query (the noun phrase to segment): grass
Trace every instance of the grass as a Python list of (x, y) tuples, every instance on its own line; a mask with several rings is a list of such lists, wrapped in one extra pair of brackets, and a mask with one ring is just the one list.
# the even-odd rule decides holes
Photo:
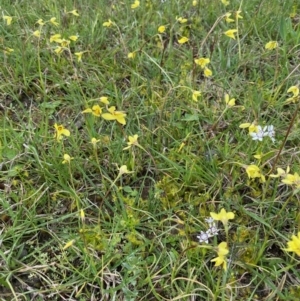
[[(287, 244), (299, 230), (299, 161), (298, 98), (288, 89), (299, 84), (299, 8), (291, 1), (245, 1), (231, 0), (227, 7), (220, 1), (149, 0), (132, 9), (133, 1), (55, 1), (14, 1), (2, 0), (2, 15), (12, 17), (12, 21), (5, 17), (0, 22), (1, 65), (0, 142), (1, 173), (0, 184), (0, 300), (178, 300), (299, 300), (299, 251), (286, 252)], [(205, 220), (212, 212), (219, 213), (222, 208), (235, 214), (226, 226), (216, 220), (218, 234), (201, 243), (197, 237), (209, 228)], [(276, 142), (265, 136), (262, 141), (254, 141), (246, 128), (239, 127), (245, 123), (264, 126), (274, 125)], [(213, 73), (209, 77), (194, 59), (210, 58), (206, 67)], [(290, 171), (276, 178), (269, 176), (281, 168), (286, 171), (289, 165)], [(67, 130), (63, 136), (58, 141), (55, 124)], [(230, 29), (238, 29), (234, 40), (223, 33)], [(127, 115), (107, 115), (111, 106)], [(264, 48), (269, 41), (278, 41), (276, 49)], [(228, 254), (220, 256), (220, 243), (225, 243)], [(234, 105), (225, 104), (225, 94), (236, 100)], [(223, 260), (219, 267), (211, 260), (217, 257)], [(227, 23), (224, 16), (231, 12), (232, 23)], [(164, 33), (157, 32), (160, 25), (167, 26)], [(181, 44), (177, 41), (187, 36), (188, 42)], [(236, 19), (235, 14), (239, 9), (242, 19)], [(62, 35), (50, 43), (56, 33)], [(97, 117), (95, 105), (101, 106)], [(69, 36), (78, 36), (75, 42)], [(258, 168), (251, 173), (249, 167)]]

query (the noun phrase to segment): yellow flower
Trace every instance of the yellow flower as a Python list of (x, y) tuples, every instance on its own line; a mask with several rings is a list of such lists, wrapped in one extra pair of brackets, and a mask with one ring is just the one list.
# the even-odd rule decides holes
[(158, 32), (160, 33), (164, 33), (166, 29), (166, 26), (162, 25), (158, 27)]
[(109, 20), (103, 23), (102, 25), (105, 27), (109, 27), (113, 25), (113, 23), (109, 18)]
[(59, 46), (57, 46), (54, 51), (55, 52), (58, 54), (61, 54), (63, 51), (64, 50), (63, 47)]
[(92, 144), (94, 148), (96, 148), (96, 144), (101, 141), (100, 140), (100, 139), (97, 140), (96, 138), (92, 138), (91, 141)]
[(84, 52), (76, 52), (74, 53), (77, 57), (77, 61), (80, 62), (82, 61), (82, 56)]
[(298, 101), (299, 97), (298, 98), (299, 94), (299, 88), (296, 86), (291, 86), (287, 91), (288, 93), (292, 93), (293, 95), (292, 97), (288, 98), (285, 102), (285, 103), (289, 103), (291, 102), (296, 103), (294, 102)]
[(63, 42), (62, 41), (61, 36), (61, 34), (55, 34), (51, 36), (50, 37), (50, 43), (54, 42), (59, 43)]
[(226, 0), (221, 0), (222, 3), (226, 6), (230, 4), (230, 2)]
[(195, 0), (192, 2), (193, 7), (194, 6), (196, 6), (198, 2)]
[(88, 108), (81, 113), (91, 113), (95, 116), (100, 117), (102, 113), (102, 109), (99, 105), (95, 105), (91, 108)]
[(71, 160), (75, 158), (69, 156), (68, 154), (64, 154), (63, 158), (65, 159), (62, 161), (62, 164), (66, 164), (66, 163), (70, 164)]
[(42, 20), (44, 19), (40, 19), (35, 23), (37, 23), (41, 26), (45, 25), (44, 21)]
[(110, 104), (109, 103), (108, 98), (109, 97), (103, 96), (101, 97), (100, 98), (100, 102), (101, 102), (106, 105)]
[(4, 14), (3, 18), (6, 22), (6, 23), (8, 26), (11, 25), (12, 19), (12, 17), (5, 15)]
[(209, 68), (205, 67), (204, 70), (204, 76), (207, 77), (211, 77), (212, 76), (212, 72)]
[(126, 124), (126, 119), (125, 121), (126, 114), (124, 112), (120, 111), (116, 111), (116, 110), (115, 106), (110, 106), (112, 107), (108, 108), (109, 113), (106, 113), (102, 114), (102, 118), (104, 118), (106, 120), (115, 120), (121, 124), (124, 125)]
[(240, 124), (239, 128), (245, 129), (243, 128), (248, 128), (249, 132), (249, 134), (256, 132), (258, 132), (258, 125), (257, 127), (256, 123), (242, 123), (244, 124)]
[(190, 40), (186, 37), (182, 37), (182, 38), (178, 40), (179, 45), (180, 44), (183, 44), (189, 41)]
[(236, 29), (230, 29), (232, 30), (228, 30), (225, 32), (223, 33), (230, 38), (235, 39), (236, 39), (235, 34), (235, 32), (236, 34), (238, 30)]
[(284, 249), (282, 249), (288, 252), (293, 252), (297, 254), (299, 257), (300, 255), (300, 233), (299, 231), (297, 236), (293, 235), (292, 234), (292, 239), (289, 241), (287, 243), (288, 248)]
[(67, 47), (70, 43), (70, 41), (65, 39), (61, 39), (60, 43), (61, 45), (61, 47)]
[(244, 18), (240, 15), (241, 13), (241, 11), (239, 10), (237, 11), (236, 11), (235, 15), (236, 19), (242, 19)]
[(225, 102), (227, 105), (227, 106), (231, 107), (235, 106), (235, 98), (229, 99), (230, 98), (228, 94), (226, 94), (225, 97)]
[(73, 35), (69, 36), (69, 39), (73, 41), (77, 41), (78, 40), (78, 36), (76, 35)]
[(72, 246), (74, 244), (75, 240), (70, 240), (72, 241), (67, 242), (63, 248), (63, 250), (65, 250)]
[(294, 97), (299, 95), (299, 88), (296, 86), (292, 86), (286, 91), (289, 93), (293, 93), (293, 95)]
[(281, 177), (286, 177), (288, 174), (290, 170), (290, 167), (288, 166), (286, 171), (285, 171), (281, 168), (277, 168), (277, 174), (270, 174), (269, 176), (274, 178)]
[(129, 141), (127, 143), (128, 146), (122, 149), (125, 150), (130, 149), (131, 147), (135, 145), (135, 146), (139, 145), (138, 140), (137, 142), (138, 138), (138, 135), (136, 134), (133, 136), (129, 136), (128, 139)]
[(127, 57), (130, 59), (131, 59), (135, 58), (136, 54), (136, 52), (132, 52), (128, 53)]
[(75, 9), (67, 13), (73, 14), (75, 16), (79, 16), (78, 11)]
[(210, 215), (213, 219), (217, 221), (221, 221), (225, 227), (228, 223), (228, 220), (234, 219), (234, 215), (235, 216), (233, 212), (226, 212), (226, 211), (223, 207), (220, 212), (220, 213), (216, 214), (218, 213), (211, 212)]
[(14, 52), (14, 49), (8, 47), (4, 47), (4, 48), (3, 52), (8, 55), (13, 52)]
[(33, 32), (33, 36), (40, 38), (41, 37), (41, 33), (40, 30), (37, 30)]
[(131, 4), (131, 8), (134, 9), (140, 6), (140, 1), (136, 0), (135, 0), (133, 4)]
[(57, 125), (56, 123), (54, 124), (55, 132), (54, 136), (59, 142), (63, 137), (64, 136), (68, 136), (66, 137), (70, 136), (70, 131), (66, 129), (63, 125)]
[(265, 182), (265, 178), (264, 175), (262, 175), (259, 167), (255, 165), (252, 164), (252, 165), (245, 166), (246, 170), (246, 172), (249, 178), (259, 178), (263, 181), (261, 182)]
[(60, 23), (56, 22), (56, 17), (53, 17), (48, 21), (55, 26), (59, 26), (59, 24)]
[(85, 218), (85, 214), (83, 209), (80, 209), (80, 217), (83, 222), (84, 222)]
[(223, 269), (226, 270), (227, 268), (226, 256), (229, 252), (228, 247), (226, 242), (221, 242), (218, 246), (217, 253), (218, 255), (219, 256), (211, 260), (211, 262), (215, 262), (215, 266), (219, 266), (223, 264)]
[(210, 59), (208, 58), (201, 57), (203, 58), (195, 59), (194, 61), (198, 66), (199, 64), (201, 68), (203, 69), (207, 66), (206, 65), (210, 63)]
[(225, 21), (228, 23), (235, 22), (235, 20), (231, 18), (230, 19), (231, 13), (226, 13), (225, 16)]
[(198, 97), (201, 96), (201, 92), (199, 91), (195, 91), (194, 89), (192, 96), (193, 101), (197, 102), (198, 101)]
[(183, 24), (187, 22), (188, 20), (188, 19), (180, 17), (177, 18), (176, 16), (176, 19), (179, 23)]
[(285, 175), (284, 180), (283, 178), (282, 183), (286, 184), (287, 185), (291, 185), (296, 187), (297, 189), (300, 188), (300, 177), (298, 173), (297, 172), (293, 174), (295, 175), (289, 174)]
[(128, 171), (128, 169), (126, 165), (122, 165), (119, 169), (119, 173), (118, 177), (119, 177), (124, 174), (128, 174), (133, 172), (131, 171), (132, 172)]
[(278, 47), (278, 42), (276, 41), (269, 41), (269, 42), (265, 44), (265, 49), (272, 50)]

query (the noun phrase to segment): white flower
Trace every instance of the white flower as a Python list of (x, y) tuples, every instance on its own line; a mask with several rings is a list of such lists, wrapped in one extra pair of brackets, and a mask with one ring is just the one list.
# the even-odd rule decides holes
[(275, 134), (274, 127), (273, 125), (270, 125), (264, 128), (265, 136), (269, 136), (271, 138), (272, 142), (275, 142), (275, 137), (274, 139)]
[(209, 227), (214, 223), (214, 219), (211, 217), (207, 217), (209, 218), (205, 218), (205, 223), (206, 221), (209, 225)]
[(256, 132), (250, 133), (251, 136), (253, 140), (257, 140), (262, 141), (263, 139), (263, 138), (268, 136), (273, 141), (271, 142), (275, 142), (275, 137), (274, 139), (275, 134), (274, 127), (273, 125), (266, 126), (263, 128), (259, 125), (258, 124)]
[(208, 229), (206, 233), (212, 237), (213, 236), (218, 235), (218, 233), (219, 229), (217, 227), (215, 223), (213, 223), (213, 225)]
[(253, 140), (257, 140), (262, 141), (264, 136), (265, 136), (264, 133), (264, 131), (261, 126), (258, 125), (257, 127), (257, 131), (249, 134), (251, 135), (251, 136)]
[(207, 243), (208, 245), (208, 238), (212, 237), (209, 235), (209, 233), (201, 231), (200, 233), (201, 234), (196, 237), (198, 238), (200, 243), (203, 242)]

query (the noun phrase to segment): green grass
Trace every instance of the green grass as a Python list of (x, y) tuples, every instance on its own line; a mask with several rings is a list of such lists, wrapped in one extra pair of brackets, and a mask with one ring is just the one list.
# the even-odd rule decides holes
[[(299, 256), (285, 251), (288, 241), (299, 232), (299, 183), (283, 184), (284, 177), (272, 178), (270, 174), (290, 166), (290, 176), (299, 171), (299, 132), (298, 101), (285, 103), (293, 95), (286, 90), (299, 84), (300, 7), (295, 7), (293, 1), (245, 1), (231, 0), (227, 7), (218, 0), (187, 1), (181, 0), (143, 0), (138, 8), (131, 9), (132, 1), (72, 1), (2, 0), (2, 16), (12, 16), (12, 22), (9, 26), (4, 18), (0, 20), (0, 132), (0, 268), (0, 300), (224, 300), (299, 300)], [(209, 239), (209, 244), (199, 242), (197, 235), (208, 228), (204, 219), (223, 208), (235, 214), (227, 229), (219, 222), (219, 234)], [(105, 114), (107, 106), (99, 101), (100, 97), (108, 97), (109, 104), (126, 113), (126, 125), (82, 111), (99, 104)], [(247, 129), (240, 129), (240, 124), (253, 122), (262, 126), (273, 125), (276, 133), (274, 144), (268, 136), (261, 141), (253, 141)], [(227, 243), (229, 252), (226, 257), (227, 270), (210, 261), (217, 256), (217, 247), (222, 241)], [(64, 40), (73, 35), (79, 36), (57, 54), (54, 49), (61, 44), (48, 40), (58, 32)], [(246, 167), (253, 164), (259, 167), (266, 180), (248, 177)], [(202, 68), (193, 61), (202, 57), (210, 58), (207, 66), (214, 74), (205, 78)], [(54, 124), (62, 125), (71, 132), (58, 142), (55, 136)], [(230, 24), (225, 22), (224, 14), (231, 11), (233, 20), (239, 9), (243, 18)], [(138, 144), (125, 151), (129, 137), (138, 134)], [(230, 39), (223, 32), (238, 28), (237, 40)], [(225, 93), (236, 100), (235, 106), (229, 108), (224, 101)], [(264, 49), (268, 41), (278, 41), (279, 47), (272, 50)], [(119, 168), (125, 165), (131, 173), (119, 175)], [(192, 99), (193, 91), (202, 91), (197, 102)], [(70, 163), (62, 164), (64, 154), (71, 155)], [(177, 42), (182, 36), (190, 39), (184, 45)], [(157, 28), (166, 25), (166, 32), (159, 34)], [(51, 17), (57, 18), (58, 27), (49, 22)], [(188, 19), (183, 25), (177, 20), (179, 16)], [(39, 38), (32, 34), (37, 30), (42, 31)], [(112, 23), (108, 28), (102, 25), (111, 19)], [(91, 142), (92, 137), (98, 139), (95, 147)], [(80, 16), (69, 13), (76, 8)], [(264, 154), (260, 160), (253, 157), (258, 154)], [(81, 62), (76, 54), (83, 51)], [(44, 25), (37, 24), (38, 19), (43, 19)]]

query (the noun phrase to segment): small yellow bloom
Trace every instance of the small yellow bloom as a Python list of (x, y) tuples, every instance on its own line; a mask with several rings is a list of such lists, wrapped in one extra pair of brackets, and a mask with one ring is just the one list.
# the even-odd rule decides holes
[(239, 10), (237, 11), (236, 11), (235, 15), (236, 19), (243, 19), (243, 17), (241, 15), (241, 11)]
[(68, 46), (70, 43), (70, 41), (65, 39), (61, 39), (60, 43), (62, 48), (63, 46), (64, 48), (68, 47)]
[(265, 182), (265, 178), (264, 175), (262, 175), (260, 168), (257, 166), (252, 164), (252, 165), (245, 166), (247, 175), (248, 175), (248, 178), (259, 178), (263, 181), (261, 182)]
[(132, 52), (128, 53), (127, 57), (130, 59), (131, 59), (135, 58), (136, 54), (136, 52)]
[(33, 32), (33, 36), (40, 38), (41, 37), (41, 33), (40, 30), (37, 30)]
[(102, 25), (105, 27), (110, 27), (114, 24), (113, 23), (109, 18), (109, 20), (103, 23)]
[(276, 49), (278, 46), (278, 42), (276, 41), (269, 41), (269, 42), (265, 44), (265, 49), (270, 50)]
[(296, 173), (298, 172), (294, 173), (294, 175), (290, 174), (285, 175), (284, 179), (281, 182), (287, 185), (295, 186), (298, 190), (300, 187), (300, 177), (298, 173)]
[(64, 49), (62, 48), (64, 47), (58, 46), (57, 46), (54, 51), (55, 53), (60, 54), (62, 53)]
[(131, 147), (135, 145), (136, 146), (138, 146), (139, 145), (138, 140), (138, 135), (136, 134), (133, 136), (129, 136), (128, 139), (129, 141), (127, 143), (128, 146), (122, 149), (125, 150), (130, 149)]
[(132, 172), (128, 171), (128, 169), (126, 165), (122, 165), (119, 169), (119, 175), (117, 176), (120, 176), (124, 174), (129, 174), (133, 172), (131, 171)]
[(75, 240), (70, 240), (72, 241), (67, 242), (63, 248), (63, 250), (65, 250), (72, 246), (74, 244)]
[(186, 37), (182, 37), (182, 38), (178, 40), (179, 45), (180, 44), (183, 44), (189, 41), (190, 40)]
[(292, 234), (292, 238), (291, 240), (287, 242), (288, 247), (286, 249), (282, 249), (288, 252), (293, 252), (297, 254), (299, 257), (300, 255), (300, 233), (299, 231), (297, 236), (293, 235)]
[(6, 22), (6, 23), (8, 26), (11, 25), (12, 21), (12, 17), (10, 16), (4, 15), (3, 18)]
[(71, 160), (75, 158), (69, 156), (68, 154), (64, 154), (63, 158), (65, 159), (62, 161), (62, 164), (66, 164), (66, 163), (70, 164)]
[(73, 35), (69, 36), (69, 39), (73, 41), (77, 41), (78, 40), (78, 36), (76, 35)]
[(101, 102), (106, 105), (109, 105), (108, 97), (104, 96), (100, 97), (100, 102)]
[(56, 22), (56, 17), (53, 17), (48, 21), (55, 26), (59, 26), (59, 24), (60, 23)]
[(199, 91), (195, 91), (194, 89), (192, 96), (193, 101), (197, 102), (198, 101), (198, 97), (201, 96), (201, 92)]
[(14, 52), (14, 49), (8, 47), (4, 47), (3, 51), (5, 55), (6, 54), (8, 55), (13, 52)]
[(78, 11), (75, 9), (67, 13), (73, 14), (75, 16), (79, 16)]
[(245, 129), (243, 128), (248, 128), (249, 134), (256, 132), (258, 132), (258, 127), (255, 122), (253, 123), (246, 123), (240, 124), (239, 128)]
[(36, 23), (40, 25), (41, 26), (45, 25), (45, 21), (44, 23), (43, 19), (39, 19)]
[(106, 113), (102, 114), (102, 118), (104, 118), (106, 120), (115, 120), (119, 123), (123, 125), (127, 124), (125, 119), (126, 115), (124, 112), (120, 111), (116, 111), (116, 110), (115, 106), (111, 106), (113, 107), (108, 108), (109, 113)]
[(223, 5), (227, 6), (231, 3), (229, 1), (225, 0), (221, 0), (222, 4), (225, 4)]
[(193, 6), (196, 6), (198, 4), (197, 0), (194, 0), (192, 3)]
[(85, 218), (85, 214), (83, 209), (80, 209), (80, 217), (83, 222), (84, 222)]
[(131, 4), (131, 8), (134, 9), (139, 7), (140, 5), (140, 1), (136, 0), (135, 0), (133, 4)]
[(277, 168), (277, 174), (271, 174), (268, 176), (275, 178), (282, 177), (286, 177), (289, 173), (290, 169), (289, 165), (286, 170), (285, 172), (282, 168)]
[(100, 139), (97, 140), (96, 138), (92, 138), (91, 141), (92, 144), (95, 149), (96, 147), (98, 142), (100, 142)]
[(230, 29), (232, 30), (228, 30), (225, 32), (223, 33), (230, 38), (235, 39), (236, 39), (235, 34), (236, 33), (239, 31), (236, 29)]
[(92, 108), (88, 108), (81, 113), (91, 113), (95, 116), (100, 117), (102, 113), (102, 108), (98, 105), (93, 105), (93, 107)]
[(231, 13), (226, 13), (225, 16), (225, 21), (228, 23), (235, 22), (235, 20), (231, 18), (230, 19)]
[(292, 86), (286, 91), (289, 93), (293, 93), (294, 98), (295, 97), (299, 95), (299, 88), (296, 86)]
[(188, 19), (180, 17), (177, 18), (176, 16), (176, 19), (179, 23), (183, 24), (187, 22), (188, 20)]
[(235, 98), (230, 99), (229, 95), (227, 93), (225, 96), (225, 102), (227, 105), (227, 106), (231, 107), (235, 106)]
[(227, 268), (226, 256), (229, 252), (228, 247), (226, 242), (221, 242), (218, 246), (217, 253), (218, 255), (219, 256), (211, 260), (211, 262), (215, 262), (215, 266), (219, 266), (223, 264), (223, 269), (226, 270)]
[(162, 25), (158, 27), (158, 32), (160, 33), (164, 33), (166, 29), (166, 26)]
[(218, 213), (210, 212), (210, 216), (215, 220), (217, 221), (221, 221), (225, 227), (227, 225), (229, 220), (234, 219), (235, 216), (233, 212), (226, 212), (226, 211), (223, 207), (220, 212), (221, 213)]
[(77, 61), (80, 62), (82, 61), (82, 56), (84, 52), (75, 52), (76, 53), (74, 53), (76, 57), (77, 55)]
[(195, 59), (194, 61), (198, 66), (199, 64), (201, 68), (203, 69), (207, 66), (206, 65), (210, 63), (210, 59), (208, 58), (201, 57), (203, 58)]
[(63, 42), (62, 41), (61, 36), (61, 34), (55, 34), (51, 36), (50, 37), (50, 43), (54, 42), (59, 43)]
[(211, 77), (212, 76), (212, 72), (209, 68), (205, 67), (204, 70), (204, 76), (207, 77)]
[(63, 125), (57, 125), (56, 123), (54, 124), (55, 132), (54, 136), (59, 142), (63, 137), (64, 136), (68, 136), (66, 137), (70, 136), (70, 131), (66, 129)]
[(293, 95), (293, 96), (289, 98), (284, 102), (286, 103), (294, 102), (292, 103), (294, 103), (298, 101), (299, 97), (299, 88), (296, 86), (291, 86), (287, 91), (288, 93), (292, 93)]

